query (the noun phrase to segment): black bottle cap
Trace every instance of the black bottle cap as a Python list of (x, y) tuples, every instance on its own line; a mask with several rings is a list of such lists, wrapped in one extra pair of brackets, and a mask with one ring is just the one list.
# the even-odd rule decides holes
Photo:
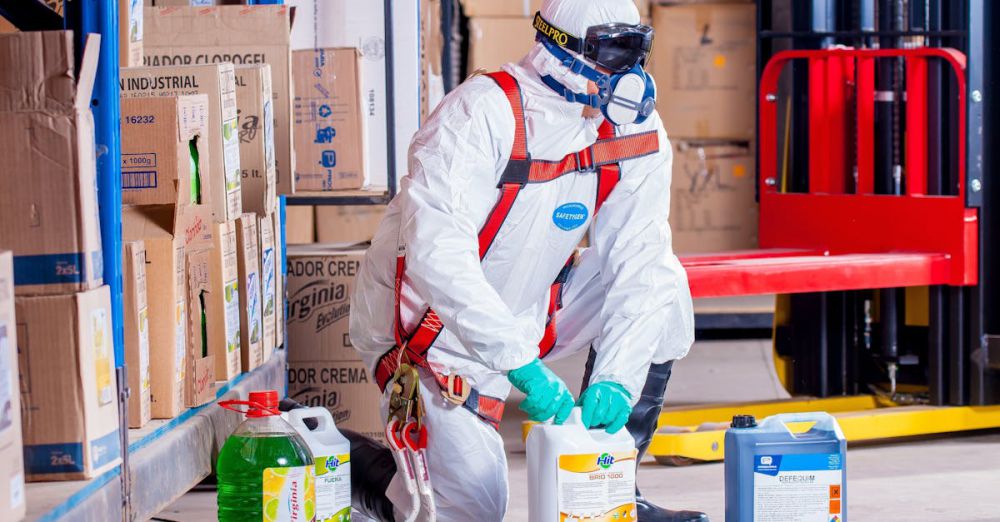
[(752, 415), (737, 415), (733, 417), (731, 425), (732, 428), (738, 428), (743, 429), (756, 427), (757, 423), (755, 417)]

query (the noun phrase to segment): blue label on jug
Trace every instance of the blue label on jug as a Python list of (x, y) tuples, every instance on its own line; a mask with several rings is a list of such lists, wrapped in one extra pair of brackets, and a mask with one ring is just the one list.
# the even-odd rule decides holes
[(842, 464), (841, 454), (803, 454), (781, 455), (755, 455), (754, 472), (775, 476), (780, 472), (803, 471), (815, 470), (820, 471), (842, 469)]

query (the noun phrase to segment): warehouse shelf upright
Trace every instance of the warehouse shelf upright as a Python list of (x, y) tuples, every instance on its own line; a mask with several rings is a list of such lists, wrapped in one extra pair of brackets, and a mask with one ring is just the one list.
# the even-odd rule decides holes
[[(209, 474), (218, 448), (239, 420), (210, 404), (187, 410), (174, 419), (152, 422), (142, 430), (128, 430), (126, 425), (128, 396), (124, 347), (122, 300), (122, 255), (119, 86), (118, 75), (118, 2), (114, 0), (66, 0), (64, 4), (65, 18), (55, 13), (38, 0), (0, 0), (0, 14), (20, 30), (73, 30), (78, 64), (88, 35), (100, 35), (100, 57), (90, 106), (94, 117), (99, 211), (104, 265), (103, 278), (111, 293), (116, 374), (119, 385), (119, 407), (121, 415), (122, 463), (90, 480), (30, 483), (26, 486), (29, 521), (93, 520), (142, 520), (150, 518)], [(217, 399), (244, 397), (253, 389), (286, 389), (284, 350), (276, 350), (275, 355), (258, 369), (240, 376), (228, 383), (218, 383)], [(250, 4), (282, 4), (280, 0), (255, 0)], [(284, 230), (282, 226), (282, 259), (284, 255)]]

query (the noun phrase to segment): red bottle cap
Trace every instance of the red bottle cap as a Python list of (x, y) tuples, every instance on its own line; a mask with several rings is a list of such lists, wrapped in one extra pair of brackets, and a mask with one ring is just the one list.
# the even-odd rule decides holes
[(279, 399), (278, 392), (273, 390), (266, 391), (249, 392), (248, 402), (252, 404), (247, 412), (247, 417), (261, 417), (279, 415), (278, 409)]
[[(229, 410), (246, 415), (248, 417), (255, 418), (280, 415), (281, 413), (278, 407), (279, 403), (279, 397), (277, 391), (272, 390), (264, 391), (250, 392), (247, 401), (235, 400), (228, 400), (219, 402), (220, 406)], [(246, 412), (239, 408), (240, 406), (247, 407)]]

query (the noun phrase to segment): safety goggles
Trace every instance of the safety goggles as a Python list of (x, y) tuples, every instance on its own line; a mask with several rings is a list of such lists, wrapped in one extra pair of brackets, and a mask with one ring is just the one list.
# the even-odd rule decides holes
[(582, 40), (547, 22), (538, 12), (534, 20), (534, 26), (540, 38), (545, 38), (566, 49), (576, 52), (592, 62), (614, 73), (624, 73), (637, 65), (644, 66), (652, 49), (654, 31), (652, 27), (645, 25), (632, 25), (616, 23), (590, 27), (584, 39)]

